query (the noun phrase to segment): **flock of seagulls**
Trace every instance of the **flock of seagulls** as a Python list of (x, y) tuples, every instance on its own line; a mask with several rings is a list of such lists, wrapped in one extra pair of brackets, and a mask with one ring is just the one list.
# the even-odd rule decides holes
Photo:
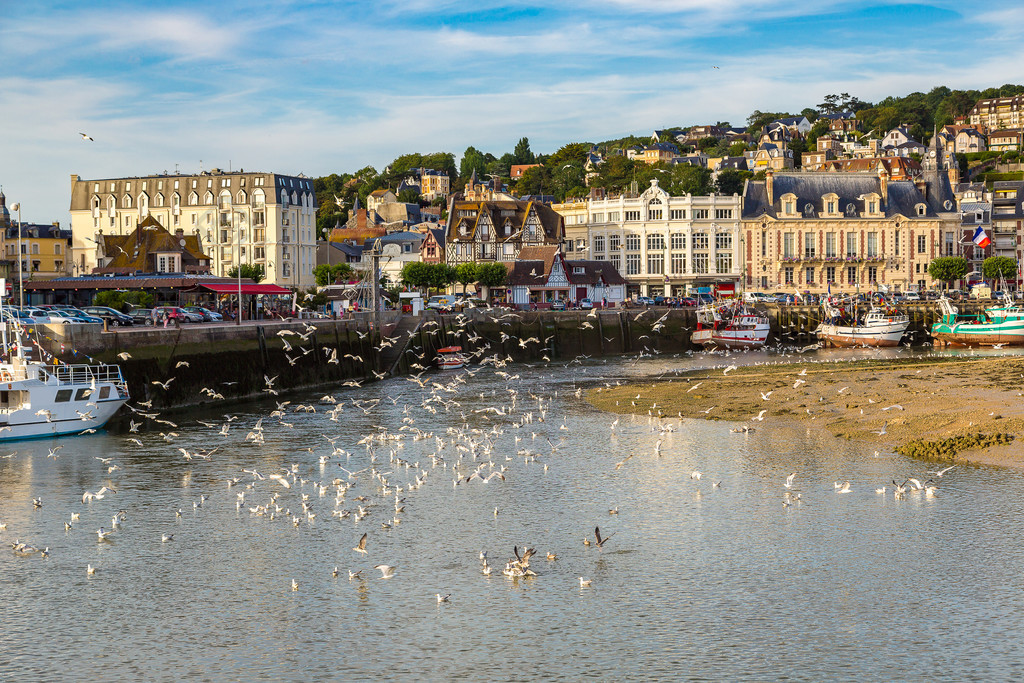
[[(422, 490), (446, 491), (476, 507), (480, 517), (504, 518), (487, 491), (515, 484), (528, 467), (546, 474), (570, 445), (575, 430), (567, 415), (554, 415), (558, 395), (531, 386), (513, 369), (511, 356), (493, 350), (496, 344), (511, 341), (523, 348), (543, 349), (549, 341), (538, 336), (519, 338), (504, 329), (495, 340), (476, 336), (475, 365), (452, 374), (418, 374), (381, 384), (380, 397), (367, 398), (358, 380), (347, 380), (338, 390), (306, 404), (277, 400), (276, 377), (265, 377), (265, 393), (274, 405), (254, 416), (223, 415), (169, 420), (153, 409), (152, 401), (135, 402), (128, 433), (123, 436), (123, 452), (162, 449), (189, 469), (184, 482), (222, 480), (222, 484), (199, 495), (192, 501), (192, 517), (200, 519), (212, 509), (233, 512), (241, 523), (299, 534), (328, 524), (340, 534), (353, 534), (344, 551), (320, 569), (321, 577), (348, 578), (361, 592), (369, 589), (371, 569), (381, 573), (374, 581), (434, 583), (436, 605), (452, 605), (453, 594), (437, 584), (444, 577), (424, 575), (422, 566), (399, 564), (389, 550), (403, 534), (416, 534), (422, 520), (415, 514)], [(63, 522), (65, 535), (77, 538), (83, 520), (111, 520), (97, 528), (94, 542), (114, 546), (142, 543), (173, 553), (202, 528), (187, 522), (183, 507), (163, 511), (166, 530), (144, 539), (128, 520), (142, 512), (120, 502), (123, 478), (132, 476), (132, 465), (113, 456), (98, 459), (95, 478)], [(569, 548), (550, 548), (539, 554), (531, 545), (509, 541), (513, 554), (491, 568), (486, 550), (478, 551), (479, 571), (486, 580), (530, 581), (542, 575), (573, 579), (581, 589), (595, 589), (595, 580), (579, 570), (600, 552), (613, 559), (618, 547), (629, 542), (626, 528), (605, 535), (597, 524), (583, 538), (582, 555)], [(659, 436), (652, 456), (663, 459), (672, 449), (668, 437), (685, 424), (679, 419), (666, 417), (658, 404), (651, 402), (647, 420)], [(953, 468), (932, 472), (933, 480), (905, 476), (902, 484), (891, 481), (896, 497), (937, 494), (937, 482)], [(610, 439), (625, 456), (612, 466), (594, 465), (610, 477), (638, 455), (622, 437), (621, 416), (610, 423)], [(301, 333), (281, 331), (282, 352), (296, 362), (314, 351), (312, 345), (303, 348), (314, 329)], [(784, 508), (804, 504), (797, 471), (784, 480)], [(467, 334), (469, 319), (460, 315), (446, 332), (434, 320), (423, 324), (429, 335)], [(17, 539), (9, 545), (18, 557), (49, 557), (49, 549)], [(593, 501), (611, 521), (630, 510), (620, 501)], [(722, 481), (693, 468), (688, 479), (713, 489), (721, 489)], [(758, 391), (758, 400), (769, 405), (788, 390), (779, 387)], [(345, 437), (342, 422), (373, 425), (360, 435)], [(282, 577), (281, 588), (300, 591), (309, 578)], [(854, 493), (859, 485), (846, 480), (834, 482), (836, 494)], [(805, 368), (792, 379), (794, 388), (813, 385)], [(204, 447), (179, 446), (183, 432)], [(426, 359), (425, 349), (410, 347), (415, 362)], [(91, 578), (104, 569), (89, 562), (84, 571)], [(151, 384), (168, 391), (175, 376)], [(769, 409), (761, 409), (749, 422), (764, 422)], [(337, 350), (323, 349), (330, 362), (338, 362)], [(636, 360), (658, 353), (645, 345)], [(581, 355), (564, 364), (582, 366), (587, 357)], [(528, 527), (514, 530), (519, 538), (531, 534)], [(397, 344), (401, 339), (384, 337), (381, 345)], [(206, 388), (204, 394), (224, 398), (216, 389)], [(721, 373), (726, 377), (738, 367), (732, 363)], [(44, 502), (37, 496), (32, 505), (39, 511)], [(903, 410), (897, 403), (880, 410)], [(508, 316), (493, 317), (503, 327)], [(752, 432), (750, 424), (732, 431)], [(639, 393), (632, 407), (643, 407)], [(709, 378), (688, 387), (690, 393)], [(875, 434), (886, 435), (885, 423)]]

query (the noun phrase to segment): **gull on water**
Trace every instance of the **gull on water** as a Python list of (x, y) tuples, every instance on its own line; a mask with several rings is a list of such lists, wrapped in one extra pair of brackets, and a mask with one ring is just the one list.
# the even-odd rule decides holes
[(393, 577), (396, 567), (383, 564), (378, 564), (373, 568), (380, 570), (382, 573), (381, 579), (389, 579)]

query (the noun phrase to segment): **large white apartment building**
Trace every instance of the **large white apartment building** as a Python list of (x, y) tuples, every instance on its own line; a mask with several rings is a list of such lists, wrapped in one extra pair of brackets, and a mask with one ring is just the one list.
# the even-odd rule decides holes
[(687, 196), (669, 196), (655, 181), (640, 195), (588, 199), (585, 215), (577, 202), (565, 205), (567, 257), (611, 262), (627, 282), (627, 296), (682, 296), (707, 288), (733, 289), (740, 280), (743, 264), (740, 241), (741, 198), (735, 195)]
[(150, 215), (172, 234), (180, 230), (197, 236), (203, 252), (210, 256), (212, 275), (224, 276), (237, 264), (263, 264), (267, 282), (291, 288), (305, 288), (314, 285), (312, 270), (315, 264), (317, 199), (310, 178), (272, 173), (226, 172), (215, 169), (196, 175), (159, 175), (85, 180), (76, 175), (71, 175), (71, 187), (72, 271), (74, 275), (91, 273), (98, 264), (97, 244), (101, 235), (129, 235), (143, 219)]

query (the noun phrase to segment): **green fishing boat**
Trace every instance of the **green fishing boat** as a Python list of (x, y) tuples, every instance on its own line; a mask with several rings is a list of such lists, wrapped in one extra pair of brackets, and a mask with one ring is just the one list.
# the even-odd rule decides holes
[(931, 336), (941, 344), (956, 346), (1000, 346), (1024, 345), (1024, 308), (1014, 302), (1008, 294), (1001, 305), (991, 307), (978, 314), (961, 314), (945, 296), (938, 301), (943, 318), (931, 326)]

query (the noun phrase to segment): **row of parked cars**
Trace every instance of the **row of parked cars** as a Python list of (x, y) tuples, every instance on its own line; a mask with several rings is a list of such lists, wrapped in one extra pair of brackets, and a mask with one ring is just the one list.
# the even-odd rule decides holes
[(87, 306), (79, 308), (66, 305), (47, 305), (18, 307), (6, 305), (2, 307), (4, 316), (26, 324), (61, 324), (66, 323), (89, 324), (101, 324), (105, 322), (111, 327), (117, 327), (139, 325), (153, 325), (167, 317), (177, 316), (181, 322), (218, 322), (224, 320), (220, 314), (202, 307), (194, 306), (185, 307), (163, 306), (152, 308), (135, 308), (129, 315), (108, 307), (100, 306)]

